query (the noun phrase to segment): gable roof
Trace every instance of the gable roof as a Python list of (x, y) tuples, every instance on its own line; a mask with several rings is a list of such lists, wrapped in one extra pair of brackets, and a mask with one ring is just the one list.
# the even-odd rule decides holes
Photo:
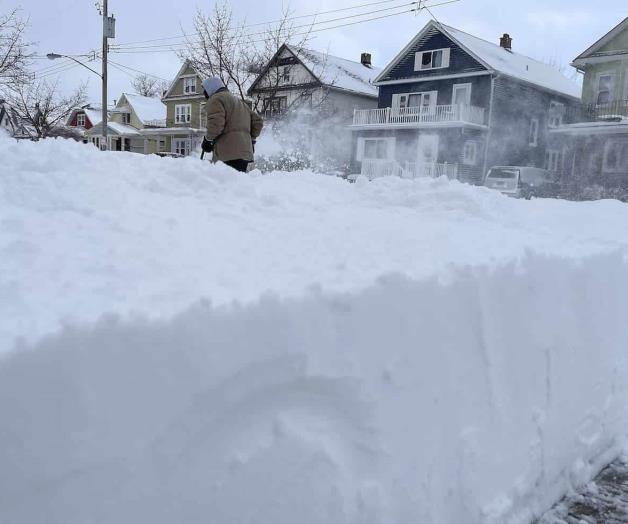
[(393, 60), (375, 80), (375, 84), (380, 82), (396, 63), (403, 58), (406, 54), (428, 31), (435, 29), (441, 32), (473, 57), (489, 71), (503, 74), (521, 81), (526, 82), (557, 93), (579, 99), (581, 95), (581, 87), (570, 80), (552, 66), (513, 51), (509, 51), (496, 44), (482, 39), (452, 27), (431, 20), (399, 54)]
[[(607, 56), (609, 53), (599, 52), (600, 49), (624, 31), (628, 29), (628, 18), (626, 18), (582, 53), (575, 59), (573, 65), (575, 66), (580, 65), (584, 65), (584, 59), (599, 56)], [(626, 54), (628, 54), (628, 50), (626, 50)]]
[(124, 93), (123, 94), (129, 104), (135, 112), (136, 115), (143, 125), (158, 126), (165, 126), (166, 122), (166, 106), (160, 99), (152, 97), (148, 97), (136, 94)]
[(172, 81), (168, 89), (165, 94), (161, 98), (162, 102), (163, 101), (169, 98), (172, 94), (172, 92), (176, 85), (179, 79), (184, 73), (188, 68), (191, 68), (196, 76), (202, 81), (202, 77), (194, 67), (192, 63), (188, 58), (183, 63), (180, 69)]
[(380, 72), (379, 68), (365, 66), (361, 63), (309, 49), (295, 47), (287, 44), (283, 44), (252, 84), (248, 91), (250, 93), (271, 67), (272, 63), (282, 54), (284, 50), (288, 50), (308, 71), (320, 84), (327, 87), (351, 92), (375, 98), (378, 96), (378, 89), (372, 82)]
[(37, 132), (30, 123), (20, 117), (14, 107), (4, 100), (0, 100), (0, 124), (4, 122), (8, 123), (11, 130), (11, 136), (14, 138), (26, 138), (31, 139), (37, 136)]
[(382, 70), (374, 67), (366, 67), (362, 63), (304, 48), (288, 47), (311, 73), (325, 86), (336, 88), (374, 97), (378, 97), (378, 89), (372, 82)]
[(66, 126), (69, 126), (72, 121), (77, 113), (82, 112), (86, 115), (93, 127), (94, 126), (100, 123), (102, 119), (102, 112), (100, 107), (97, 107), (90, 104), (81, 107), (77, 107), (73, 109), (66, 120)]

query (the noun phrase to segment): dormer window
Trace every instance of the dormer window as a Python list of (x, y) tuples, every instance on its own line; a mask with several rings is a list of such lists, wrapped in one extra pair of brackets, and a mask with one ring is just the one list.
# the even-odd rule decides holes
[(77, 126), (81, 127), (85, 127), (86, 122), (86, 118), (85, 114), (78, 114), (77, 117)]
[(415, 71), (429, 70), (445, 68), (449, 68), (450, 56), (450, 48), (442, 49), (420, 52), (415, 53)]
[(131, 114), (129, 113), (122, 113), (121, 115), (122, 119), (122, 123), (127, 125), (130, 124), (131, 120)]
[(195, 94), (196, 92), (196, 77), (187, 77), (185, 78), (184, 79), (184, 93), (187, 94)]

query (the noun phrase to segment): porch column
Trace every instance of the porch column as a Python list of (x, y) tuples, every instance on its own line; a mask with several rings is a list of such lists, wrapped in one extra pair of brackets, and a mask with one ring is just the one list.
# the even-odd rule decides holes
[(146, 138), (144, 138), (144, 154), (148, 154), (148, 139)]

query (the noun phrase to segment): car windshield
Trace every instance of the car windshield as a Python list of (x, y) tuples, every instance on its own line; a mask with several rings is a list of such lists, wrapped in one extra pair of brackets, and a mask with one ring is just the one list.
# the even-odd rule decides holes
[(499, 168), (493, 168), (489, 173), (488, 178), (507, 179), (515, 179), (519, 173), (519, 170), (515, 169)]

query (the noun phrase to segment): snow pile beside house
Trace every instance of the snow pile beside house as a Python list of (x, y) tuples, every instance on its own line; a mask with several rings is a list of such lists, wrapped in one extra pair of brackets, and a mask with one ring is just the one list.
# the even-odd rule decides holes
[(383, 180), (353, 183), (307, 173), (240, 176), (226, 168), (193, 159), (162, 159), (124, 153), (100, 153), (89, 146), (60, 141), (18, 143), (0, 138), (4, 168), (0, 177), (0, 471), (0, 521), (19, 524), (152, 522), (291, 523), (528, 523), (573, 485), (588, 480), (622, 445), (626, 427), (628, 269), (626, 259), (628, 207), (616, 202), (513, 201), (486, 190), (440, 180)]

